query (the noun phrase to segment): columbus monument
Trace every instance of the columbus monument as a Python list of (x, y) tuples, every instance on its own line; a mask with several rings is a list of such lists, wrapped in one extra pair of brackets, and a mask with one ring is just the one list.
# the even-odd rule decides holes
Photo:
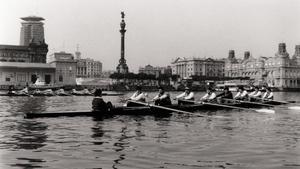
[(126, 13), (122, 12), (121, 13), (122, 20), (120, 24), (121, 30), (120, 28), (121, 38), (121, 57), (119, 61), (119, 63), (116, 69), (117, 69), (117, 73), (127, 74), (128, 72), (128, 67), (126, 63), (125, 56), (125, 34), (126, 30), (125, 28), (126, 24), (124, 20), (125, 14)]

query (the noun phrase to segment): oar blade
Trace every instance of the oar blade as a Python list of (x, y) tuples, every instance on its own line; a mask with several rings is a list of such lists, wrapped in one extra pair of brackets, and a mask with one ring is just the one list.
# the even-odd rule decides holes
[(269, 109), (257, 109), (254, 111), (261, 113), (275, 114), (275, 110)]

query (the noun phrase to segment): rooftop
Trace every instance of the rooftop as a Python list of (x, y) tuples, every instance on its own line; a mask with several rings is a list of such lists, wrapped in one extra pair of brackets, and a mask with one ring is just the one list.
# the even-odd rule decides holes
[(3, 68), (43, 68), (41, 69), (46, 68), (55, 69), (55, 66), (49, 64), (41, 63), (35, 63), (19, 62), (0, 62), (0, 69)]
[(44, 18), (36, 16), (30, 16), (26, 17), (22, 17), (21, 19), (25, 21), (41, 21), (46, 20)]
[(27, 50), (28, 48), (28, 46), (24, 46), (14, 45), (1, 45), (0, 43), (0, 49), (8, 49), (13, 50), (11, 49), (16, 50)]

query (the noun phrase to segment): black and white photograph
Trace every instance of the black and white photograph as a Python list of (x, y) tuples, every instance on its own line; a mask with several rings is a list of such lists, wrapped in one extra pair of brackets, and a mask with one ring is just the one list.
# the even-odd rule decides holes
[(300, 0), (0, 0), (0, 169), (208, 169), (300, 169)]

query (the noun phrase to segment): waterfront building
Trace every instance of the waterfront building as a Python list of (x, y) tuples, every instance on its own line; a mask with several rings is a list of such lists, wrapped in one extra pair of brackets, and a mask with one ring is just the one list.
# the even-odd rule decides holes
[(236, 59), (233, 49), (229, 51), (229, 55), (226, 61), (225, 66), (225, 76), (232, 77), (249, 77), (252, 82), (256, 85), (266, 85), (280, 89), (295, 88), (300, 88), (300, 45), (296, 45), (295, 49), (295, 53), (291, 59), (286, 49), (286, 43), (280, 43), (278, 47), (278, 51), (276, 52), (274, 57), (268, 57), (260, 56), (259, 58), (255, 58), (250, 55), (250, 52), (245, 52), (243, 59)]
[(30, 86), (36, 84), (37, 79), (38, 80), (44, 82), (44, 84), (49, 85), (53, 85), (53, 84), (55, 80), (55, 67), (49, 64), (41, 63), (35, 63), (13, 62), (0, 62), (0, 85), (6, 86), (11, 85), (20, 86), (24, 86), (28, 85)]
[(30, 85), (35, 84), (36, 80), (38, 79), (45, 82), (47, 84), (54, 84), (54, 75), (55, 69), (52, 65), (46, 64), (46, 58), (48, 51), (48, 46), (45, 42), (44, 35), (43, 23), (40, 21), (44, 20), (43, 18), (34, 16), (27, 17), (21, 18), (23, 20), (22, 25), (20, 37), (20, 45), (0, 45), (0, 85)]
[(140, 73), (142, 73), (150, 75), (155, 75), (157, 77), (162, 74), (168, 75), (172, 75), (172, 70), (171, 66), (163, 67), (155, 67), (148, 64), (149, 65), (147, 65), (144, 67), (140, 67), (138, 71)]
[(181, 58), (179, 57), (172, 62), (172, 74), (177, 75), (178, 75), (182, 78), (189, 78), (192, 76), (197, 76), (216, 77), (224, 77), (224, 68), (225, 62), (222, 60), (218, 60), (210, 58), (204, 59), (206, 58)]
[(57, 52), (52, 54), (48, 57), (49, 64), (56, 68), (55, 79), (55, 84), (60, 85), (75, 85), (76, 83), (77, 63), (77, 62), (74, 58), (74, 57), (71, 53), (61, 52)]
[(119, 63), (116, 69), (117, 71), (117, 73), (127, 74), (129, 71), (128, 67), (126, 63), (125, 56), (125, 34), (126, 30), (125, 28), (126, 24), (124, 20), (125, 15), (124, 12), (121, 12), (122, 20), (120, 24), (121, 30), (120, 28), (121, 38), (121, 57), (119, 61)]
[(102, 63), (99, 61), (94, 60), (90, 58), (84, 58), (86, 59), (81, 58), (81, 52), (78, 51), (78, 47), (77, 50), (75, 53), (77, 64), (77, 70), (76, 77), (91, 78), (97, 78), (101, 76), (102, 72)]

